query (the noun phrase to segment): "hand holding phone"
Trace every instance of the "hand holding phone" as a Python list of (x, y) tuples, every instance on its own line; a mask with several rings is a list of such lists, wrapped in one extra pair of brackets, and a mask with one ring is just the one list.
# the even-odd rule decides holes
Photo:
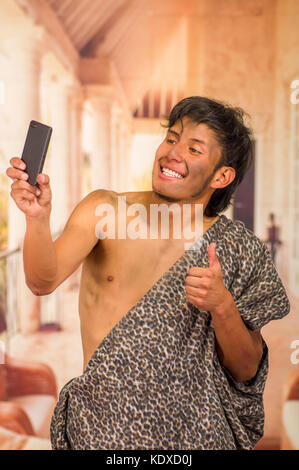
[(13, 181), (11, 188), (11, 196), (15, 201), (17, 206), (27, 215), (31, 217), (50, 215), (52, 194), (49, 182), (50, 182), (49, 176), (41, 173), (45, 159), (52, 131), (50, 127), (35, 121), (31, 121), (28, 131), (21, 159), (17, 157), (13, 157), (10, 161), (12, 167), (7, 168), (6, 173)]
[(21, 159), (26, 165), (26, 171), (29, 176), (28, 182), (32, 185), (37, 185), (37, 177), (42, 171), (48, 148), (52, 132), (52, 128), (36, 121), (31, 121), (29, 127)]

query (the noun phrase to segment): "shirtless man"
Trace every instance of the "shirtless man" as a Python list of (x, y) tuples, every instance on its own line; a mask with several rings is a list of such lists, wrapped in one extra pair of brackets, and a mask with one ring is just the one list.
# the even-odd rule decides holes
[[(96, 347), (120, 319), (184, 252), (183, 233), (181, 240), (117, 240), (106, 239), (99, 241), (96, 235), (95, 228), (99, 218), (94, 214), (98, 204), (111, 203), (117, 211), (117, 194), (111, 191), (96, 190), (87, 195), (77, 206), (72, 213), (61, 236), (53, 242), (50, 230), (51, 198), (50, 177), (45, 174), (38, 175), (39, 190), (25, 181), (28, 177), (20, 159), (16, 157), (11, 159), (11, 167), (7, 169), (7, 175), (13, 179), (11, 195), (20, 209), (25, 213), (27, 226), (24, 243), (24, 266), (27, 285), (35, 295), (46, 295), (51, 293), (83, 263), (79, 302), (79, 309), (84, 359), (84, 370)], [(202, 204), (204, 211), (213, 192), (230, 184), (235, 177), (235, 169), (224, 166), (213, 172), (221, 157), (221, 148), (213, 130), (205, 124), (196, 125), (190, 118), (184, 116), (182, 128), (180, 121), (168, 130), (166, 137), (157, 150), (153, 170), (153, 191), (145, 192), (125, 193), (127, 204), (142, 203), (149, 213), (150, 204), (178, 203), (182, 206), (187, 203)], [(254, 375), (261, 356), (261, 342), (258, 334), (248, 331), (235, 310), (229, 293), (218, 279), (212, 280), (219, 285), (219, 290), (213, 302), (222, 315), (216, 318), (215, 330), (219, 345), (223, 353), (223, 359), (237, 379), (244, 380)], [(162, 166), (180, 173), (184, 178), (167, 176), (160, 171)], [(219, 217), (203, 217), (204, 233)], [(196, 270), (187, 282), (187, 286), (197, 288)], [(208, 297), (213, 295), (213, 284), (206, 288)], [(172, 226), (172, 218), (170, 217), (170, 231)], [(232, 348), (232, 340), (237, 346)], [(244, 364), (239, 360), (244, 357)], [(213, 272), (208, 270), (206, 276)]]
[[(13, 179), (11, 195), (17, 205), (25, 214), (27, 223), (24, 245), (24, 266), (27, 285), (35, 295), (46, 295), (52, 292), (83, 263), (79, 299), (79, 308), (85, 369), (94, 351), (116, 324), (184, 253), (184, 236), (179, 240), (170, 239), (97, 239), (95, 228), (99, 218), (95, 215), (96, 209), (100, 204), (109, 203), (115, 208), (117, 225), (117, 193), (99, 189), (88, 194), (75, 208), (69, 218), (62, 234), (53, 242), (50, 230), (51, 198), (50, 178), (47, 174), (38, 174), (39, 190), (26, 182), (27, 176), (22, 161), (16, 157), (10, 160), (12, 166), (7, 169), (7, 175)], [(210, 215), (211, 211), (205, 211), (214, 192), (232, 185), (238, 171), (242, 175), (250, 157), (250, 139), (247, 133), (247, 149), (244, 144), (242, 151), (246, 160), (241, 171), (226, 163), (225, 147), (222, 135), (210, 124), (198, 120), (189, 105), (209, 107), (218, 106), (212, 100), (197, 97), (185, 99), (176, 106), (179, 120), (174, 111), (164, 140), (156, 151), (152, 177), (153, 191), (124, 193), (128, 207), (133, 203), (143, 204), (149, 214), (151, 204), (202, 204), (204, 213), (203, 224), (204, 234), (219, 218), (219, 214)], [(220, 263), (217, 256), (215, 243), (211, 243), (208, 249), (209, 267), (205, 268), (193, 266), (187, 274), (185, 287), (187, 300), (199, 309), (209, 311), (212, 317), (218, 354), (222, 364), (236, 381), (244, 382), (255, 376), (263, 353), (262, 340), (259, 331), (251, 331), (242, 320), (231, 294), (224, 285)], [(236, 185), (224, 204), (226, 208)], [(166, 168), (177, 173), (168, 174)]]

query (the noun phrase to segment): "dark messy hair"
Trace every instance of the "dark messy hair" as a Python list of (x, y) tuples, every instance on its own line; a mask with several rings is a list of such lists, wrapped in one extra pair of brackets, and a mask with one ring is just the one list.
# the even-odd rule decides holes
[(225, 210), (231, 203), (232, 197), (236, 189), (243, 179), (252, 162), (253, 156), (251, 137), (252, 137), (252, 130), (244, 124), (245, 118), (249, 116), (240, 107), (233, 107), (226, 103), (204, 97), (196, 96), (191, 96), (183, 99), (174, 106), (167, 119), (167, 124), (162, 127), (170, 128), (179, 121), (182, 121), (183, 117), (187, 116), (195, 123), (199, 124), (203, 123), (213, 130), (222, 150), (219, 162), (213, 171), (215, 172), (223, 166), (229, 166), (235, 169), (236, 175), (234, 179), (229, 185), (224, 188), (217, 188), (212, 195), (205, 210), (205, 215), (209, 217), (214, 217)]

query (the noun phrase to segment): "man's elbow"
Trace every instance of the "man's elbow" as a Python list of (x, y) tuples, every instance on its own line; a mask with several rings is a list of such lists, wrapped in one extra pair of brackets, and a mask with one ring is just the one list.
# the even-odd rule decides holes
[(244, 367), (244, 370), (238, 372), (234, 377), (237, 382), (246, 382), (251, 380), (256, 376), (258, 369), (258, 367)]
[(237, 382), (246, 382), (253, 379), (256, 375), (258, 371), (260, 363), (262, 356), (262, 355), (258, 354), (253, 358), (248, 358), (247, 361), (244, 361), (243, 366), (244, 367), (240, 368), (234, 378), (235, 378)]
[(258, 354), (253, 355), (249, 354), (245, 354), (237, 363), (226, 363), (225, 359), (223, 362), (224, 367), (228, 370), (234, 379), (238, 382), (246, 382), (254, 378), (258, 371), (262, 355)]
[(43, 296), (51, 294), (55, 289), (55, 287), (42, 285), (37, 286), (37, 285), (31, 283), (26, 281), (26, 284), (30, 291), (36, 296)]

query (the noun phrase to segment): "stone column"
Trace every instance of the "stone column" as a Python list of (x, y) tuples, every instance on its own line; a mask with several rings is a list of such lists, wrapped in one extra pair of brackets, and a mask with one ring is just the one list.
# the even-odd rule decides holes
[(119, 188), (121, 192), (127, 191), (129, 186), (130, 172), (130, 149), (132, 132), (131, 131), (129, 118), (123, 113), (120, 123), (120, 149), (119, 153), (120, 159), (119, 158), (120, 168), (120, 175)]
[[(84, 99), (82, 89), (79, 83), (75, 83), (74, 85), (69, 87), (68, 94), (68, 113), (69, 143), (67, 159), (67, 170), (69, 194), (68, 206), (67, 210), (69, 215), (81, 200), (82, 196), (83, 182), (82, 183), (83, 167), (82, 136), (82, 119)], [(65, 281), (67, 284), (69, 289), (76, 289), (80, 283), (81, 266)]]
[(132, 134), (130, 118), (128, 114), (121, 108), (117, 102), (115, 102), (112, 109), (111, 132), (111, 168), (112, 176), (111, 189), (112, 189), (118, 192), (124, 192), (128, 190), (128, 185), (130, 165), (130, 156), (129, 154)]
[(90, 86), (86, 87), (88, 101), (91, 103), (93, 113), (92, 146), (91, 157), (91, 190), (104, 189), (112, 189), (113, 174), (113, 170), (111, 166), (111, 106), (112, 102), (109, 87), (109, 90), (105, 90), (105, 87)]
[[(40, 101), (39, 97), (40, 77), (40, 63), (43, 50), (43, 32), (42, 28), (30, 25), (23, 21), (16, 21), (13, 32), (9, 26), (1, 25), (0, 34), (0, 45), (5, 58), (6, 67), (1, 67), (1, 79), (4, 83), (5, 91), (5, 100), (3, 104), (3, 126), (0, 132), (2, 149), (7, 159), (7, 166), (9, 166), (9, 160), (14, 156), (21, 156), (30, 120), (40, 120)], [(21, 252), (17, 255), (9, 256), (7, 270), (8, 308), (8, 322), (12, 322), (12, 330), (19, 326), (23, 333), (35, 331), (39, 326), (39, 315), (36, 306), (37, 299), (26, 286)], [(18, 208), (10, 196), (8, 211), (8, 249), (22, 248), (26, 227), (25, 215)], [(18, 256), (18, 261), (12, 258)]]
[(64, 76), (61, 70), (61, 73), (53, 75), (52, 80), (52, 122), (53, 130), (50, 153), (49, 164), (49, 172), (51, 181), (52, 197), (51, 229), (53, 234), (59, 233), (63, 230), (69, 216), (70, 200), (70, 175), (73, 171), (70, 167), (70, 159), (69, 155), (70, 149), (69, 118), (69, 106), (70, 80), (67, 75)]
[(111, 173), (112, 177), (111, 184), (111, 189), (120, 193), (121, 189), (121, 177), (123, 165), (123, 156), (121, 146), (121, 131), (122, 111), (118, 104), (115, 102), (112, 109), (111, 134)]
[(82, 128), (83, 98), (82, 90), (79, 84), (75, 84), (69, 88), (69, 116), (68, 120), (69, 124), (69, 142), (68, 163), (69, 195), (70, 193), (68, 212), (70, 213), (77, 204), (78, 204), (82, 197)]

